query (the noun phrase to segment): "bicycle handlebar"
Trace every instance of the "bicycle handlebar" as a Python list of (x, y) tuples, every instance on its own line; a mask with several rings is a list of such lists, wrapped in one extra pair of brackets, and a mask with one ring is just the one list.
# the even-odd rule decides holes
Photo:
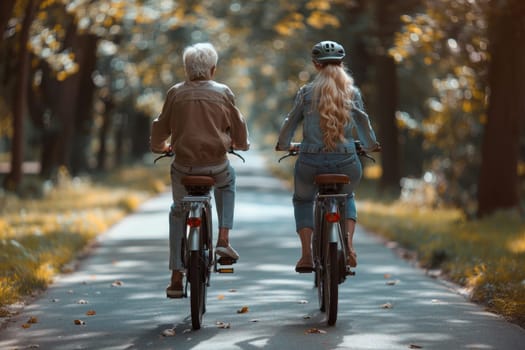
[[(291, 156), (296, 156), (299, 154), (299, 150), (301, 143), (293, 142), (291, 144), (290, 142), (290, 147), (287, 154), (278, 159), (278, 163), (282, 160)], [(366, 152), (363, 148), (360, 141), (354, 141), (355, 146), (358, 156), (361, 156), (369, 159), (375, 162), (375, 159)], [(376, 147), (370, 152), (379, 152), (381, 151), (381, 147), (378, 143)]]
[[(169, 150), (161, 154), (161, 155), (154, 159), (154, 164), (159, 160), (166, 157), (172, 157), (175, 155), (171, 147), (172, 146), (170, 146)], [(232, 148), (229, 148), (231, 149), (227, 152), (234, 155), (238, 157), (245, 163), (245, 159)]]

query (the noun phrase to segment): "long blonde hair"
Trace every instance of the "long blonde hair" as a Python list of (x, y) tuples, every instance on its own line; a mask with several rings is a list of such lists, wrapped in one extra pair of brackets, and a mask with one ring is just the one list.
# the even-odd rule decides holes
[(343, 63), (339, 64), (326, 64), (322, 66), (317, 75), (313, 81), (313, 92), (314, 108), (317, 107), (320, 115), (320, 127), (322, 132), (325, 149), (332, 152), (335, 149), (337, 142), (345, 142), (344, 131), (345, 127), (351, 122), (351, 102), (353, 97), (354, 85), (353, 78), (347, 73)]

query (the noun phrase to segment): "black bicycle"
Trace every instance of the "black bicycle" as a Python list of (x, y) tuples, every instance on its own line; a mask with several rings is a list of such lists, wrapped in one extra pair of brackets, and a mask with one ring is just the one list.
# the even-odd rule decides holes
[[(355, 271), (347, 264), (349, 252), (346, 225), (346, 204), (347, 194), (342, 191), (344, 185), (351, 181), (346, 174), (320, 174), (315, 177), (314, 181), (318, 188), (314, 204), (314, 229), (312, 243), (312, 252), (314, 263), (314, 283), (318, 291), (318, 301), (320, 310), (327, 313), (327, 324), (331, 326), (336, 323), (338, 310), (338, 290), (339, 284), (343, 283), (347, 277), (355, 275)], [(279, 162), (286, 157), (299, 155), (299, 143), (293, 143), (287, 155), (280, 158)], [(356, 141), (356, 148), (358, 155), (374, 160), (362, 148), (360, 143)]]
[[(206, 311), (206, 303), (207, 289), (210, 285), (211, 271), (222, 273), (234, 273), (232, 266), (237, 260), (226, 257), (217, 257), (213, 250), (212, 210), (211, 197), (210, 193), (215, 183), (214, 178), (209, 176), (192, 175), (182, 177), (181, 182), (188, 194), (182, 198), (181, 204), (186, 218), (186, 228), (182, 240), (181, 253), (183, 265), (186, 270), (186, 281), (183, 296), (188, 297), (188, 284), (190, 288), (190, 304), (192, 328), (196, 330), (201, 328), (203, 316)], [(171, 157), (175, 154), (171, 151), (163, 154), (155, 159), (155, 163), (163, 157)], [(232, 150), (228, 152), (235, 155), (245, 162), (244, 158)]]

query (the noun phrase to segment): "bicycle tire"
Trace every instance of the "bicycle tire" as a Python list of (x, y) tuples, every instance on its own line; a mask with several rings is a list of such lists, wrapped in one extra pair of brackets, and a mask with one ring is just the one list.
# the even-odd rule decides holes
[(316, 216), (318, 219), (318, 224), (316, 230), (314, 233), (313, 245), (314, 253), (314, 259), (316, 259), (316, 263), (314, 280), (314, 284), (317, 288), (318, 294), (318, 302), (320, 312), (325, 312), (325, 308), (324, 275), (325, 272), (324, 267), (324, 253), (322, 248), (324, 245), (323, 238), (325, 226), (325, 221), (322, 216), (322, 212), (317, 206), (316, 211)]
[(191, 251), (190, 254), (189, 278), (190, 288), (190, 302), (192, 326), (195, 330), (201, 329), (202, 317), (204, 313), (205, 295), (206, 284), (205, 283), (203, 270), (204, 264), (203, 265), (202, 250), (197, 251)]
[(327, 253), (325, 257), (325, 268), (323, 286), (324, 286), (323, 291), (325, 302), (325, 307), (327, 315), (327, 322), (330, 327), (335, 324), (337, 319), (338, 305), (339, 270), (338, 251), (337, 242), (329, 242), (327, 248)]

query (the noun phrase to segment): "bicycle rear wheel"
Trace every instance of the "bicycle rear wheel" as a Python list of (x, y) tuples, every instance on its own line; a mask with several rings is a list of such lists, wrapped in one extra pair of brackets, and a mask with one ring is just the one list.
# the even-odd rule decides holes
[(188, 272), (190, 287), (190, 302), (192, 325), (193, 329), (200, 329), (205, 308), (205, 303), (206, 287), (203, 270), (204, 266), (203, 262), (202, 251), (190, 251), (190, 264)]
[(330, 326), (335, 324), (337, 319), (338, 305), (339, 268), (337, 242), (329, 242), (327, 247), (328, 247), (324, 262), (323, 287), (324, 302), (327, 315), (327, 322)]
[(322, 215), (322, 211), (317, 203), (315, 209), (315, 216), (316, 224), (315, 230), (313, 234), (312, 245), (314, 261), (315, 265), (314, 276), (314, 285), (317, 289), (318, 298), (318, 302), (319, 308), (321, 312), (325, 312), (324, 291), (323, 283), (324, 277), (323, 278), (324, 268), (323, 259), (324, 253), (322, 250), (323, 244), (323, 233), (325, 222)]

